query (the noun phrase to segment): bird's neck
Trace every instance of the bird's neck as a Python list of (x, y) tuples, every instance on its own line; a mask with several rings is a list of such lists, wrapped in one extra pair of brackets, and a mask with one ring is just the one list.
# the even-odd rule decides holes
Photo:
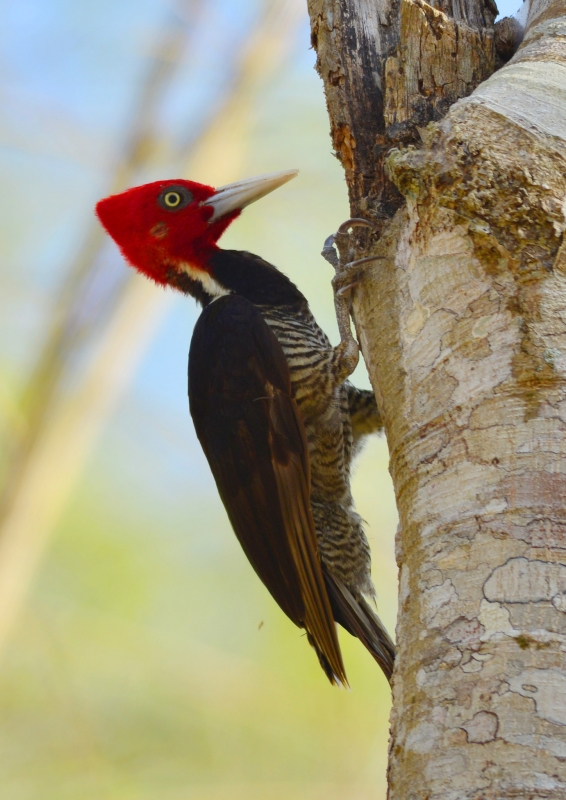
[(234, 293), (244, 297), (256, 305), (276, 306), (287, 305), (301, 305), (307, 301), (296, 286), (277, 268), (255, 255), (244, 251), (226, 250), (215, 248), (207, 253), (206, 261), (199, 267), (184, 265), (182, 271), (176, 270), (168, 275), (168, 281), (182, 292), (193, 295), (204, 307), (221, 294)]

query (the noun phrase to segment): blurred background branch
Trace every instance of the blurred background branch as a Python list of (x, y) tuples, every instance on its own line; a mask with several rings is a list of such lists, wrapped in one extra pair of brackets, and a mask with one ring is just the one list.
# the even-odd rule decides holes
[[(23, 394), (23, 425), (11, 447), (0, 505), (0, 648), (9, 632), (26, 595), (45, 544), (102, 426), (136, 369), (140, 359), (170, 300), (167, 294), (125, 269), (112, 275), (104, 253), (106, 243), (100, 226), (94, 218), (75, 263), (69, 269), (36, 365)], [(171, 173), (214, 184), (229, 182), (239, 176), (250, 118), (258, 90), (283, 63), (304, 13), (301, 0), (270, 0), (261, 10), (244, 42), (229, 57), (229, 80), (207, 123), (183, 148), (167, 157)], [(180, 7), (158, 41), (116, 171), (108, 192), (113, 194), (135, 183), (151, 163), (162, 143), (154, 125), (164, 96), (175, 77), (176, 69), (189, 41), (198, 34), (203, 0), (193, 0)], [(69, 368), (80, 373), (69, 380)], [(84, 361), (78, 371), (76, 360)]]
[[(368, 655), (345, 635), (342, 641), (354, 692), (332, 692), (320, 677), (318, 664), (293, 625), (281, 614), (247, 563), (232, 532), (192, 428), (186, 398), (186, 354), (198, 310), (192, 301), (137, 278), (99, 228), (93, 213), (95, 200), (131, 185), (179, 175), (214, 185), (276, 169), (300, 168), (300, 179), (249, 208), (225, 235), (222, 246), (254, 251), (283, 269), (303, 289), (320, 324), (332, 338), (335, 321), (327, 264), (319, 257), (321, 243), (348, 213), (342, 170), (333, 159), (322, 90), (314, 70), (304, 0), (103, 0), (93, 3), (62, 0), (7, 0), (0, 39), (0, 167), (4, 173), (0, 207), (0, 468), (0, 793), (1, 800), (239, 800), (289, 800), (373, 800), (384, 797), (389, 691)], [(358, 511), (368, 522), (381, 612), (388, 627), (394, 626), (396, 581), (392, 542), (396, 521), (384, 440), (375, 439), (362, 456), (353, 482)]]

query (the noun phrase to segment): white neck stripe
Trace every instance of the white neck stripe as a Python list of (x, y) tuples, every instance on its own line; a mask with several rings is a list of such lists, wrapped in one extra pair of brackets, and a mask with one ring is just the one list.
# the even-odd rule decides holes
[(231, 292), (219, 284), (209, 273), (204, 270), (196, 268), (187, 262), (178, 262), (178, 268), (182, 270), (191, 278), (201, 283), (205, 292), (213, 297), (217, 297), (230, 294)]

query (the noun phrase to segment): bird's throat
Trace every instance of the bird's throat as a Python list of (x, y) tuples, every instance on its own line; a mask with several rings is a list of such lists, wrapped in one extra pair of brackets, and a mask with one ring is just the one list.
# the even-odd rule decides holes
[(200, 283), (205, 293), (213, 298), (230, 294), (230, 291), (224, 287), (217, 281), (212, 276), (209, 272), (193, 265), (187, 262), (179, 262), (176, 269), (187, 275), (193, 281)]

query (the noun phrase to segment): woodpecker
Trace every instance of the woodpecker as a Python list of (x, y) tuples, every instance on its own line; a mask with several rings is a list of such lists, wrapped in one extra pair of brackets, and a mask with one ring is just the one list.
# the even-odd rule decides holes
[[(376, 594), (370, 575), (370, 550), (360, 516), (355, 512), (350, 487), (350, 464), (365, 435), (383, 428), (373, 392), (356, 389), (347, 379), (358, 362), (358, 346), (350, 331), (348, 294), (356, 280), (356, 263), (344, 265), (351, 226), (369, 224), (363, 220), (349, 220), (326, 242), (324, 254), (337, 269), (333, 283), (341, 343), (335, 348), (317, 324), (303, 295), (284, 273), (254, 254), (218, 248), (217, 241), (244, 208), (294, 177), (297, 169), (240, 181), (218, 189), (183, 179), (156, 181), (101, 200), (95, 209), (100, 221), (121, 250), (126, 262), (158, 284), (172, 287), (195, 298), (204, 308), (194, 328), (189, 355), (188, 380), (189, 403), (194, 425), (234, 531), (254, 569), (282, 610), (306, 635), (331, 683), (348, 686), (335, 623), (361, 640), (390, 680), (396, 649), (370, 604)], [(340, 257), (332, 249), (335, 241)]]

